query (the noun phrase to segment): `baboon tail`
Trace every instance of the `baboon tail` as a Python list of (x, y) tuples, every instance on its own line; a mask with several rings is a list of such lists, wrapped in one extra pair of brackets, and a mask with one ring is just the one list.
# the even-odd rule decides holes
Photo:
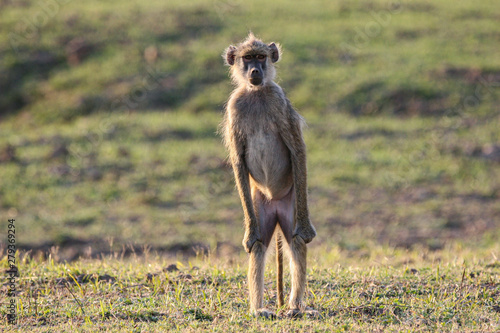
[(277, 230), (276, 237), (276, 247), (277, 269), (277, 304), (278, 308), (280, 308), (284, 305), (283, 286), (283, 260), (282, 239), (280, 230)]

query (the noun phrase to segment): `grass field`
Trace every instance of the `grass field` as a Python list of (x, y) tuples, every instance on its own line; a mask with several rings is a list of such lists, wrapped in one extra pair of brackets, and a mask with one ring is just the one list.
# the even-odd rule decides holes
[[(5, 1), (0, 1), (0, 99), (0, 200), (2, 267), (7, 268), (7, 219), (15, 217), (19, 267), (17, 309), (19, 330), (56, 331), (108, 329), (112, 331), (212, 330), (331, 331), (495, 331), (500, 329), (499, 301), (500, 173), (500, 25), (500, 11), (495, 1), (332, 1), (318, 0), (295, 6), (285, 1), (149, 1)], [(281, 42), (284, 52), (278, 68), (279, 82), (309, 125), (304, 134), (308, 150), (309, 202), (312, 220), (320, 234), (310, 245), (308, 303), (322, 313), (321, 319), (263, 321), (248, 317), (245, 274), (246, 258), (241, 245), (243, 215), (221, 139), (216, 133), (231, 85), (220, 55), (224, 48), (243, 39), (250, 30), (267, 41)], [(266, 301), (274, 305), (273, 270), (269, 271)], [(6, 283), (0, 291), (1, 313), (5, 318), (8, 288)], [(180, 271), (162, 272), (169, 264), (176, 264)], [(0, 327), (12, 329), (3, 318)]]
[[(218, 258), (199, 256), (188, 261), (177, 262), (152, 253), (120, 259), (120, 254), (105, 256), (99, 259), (83, 259), (70, 263), (57, 263), (52, 257), (47, 260), (21, 260), (19, 286), (22, 292), (18, 300), (19, 328), (23, 331), (50, 332), (55, 331), (93, 331), (97, 328), (104, 331), (160, 332), (171, 331), (211, 331), (314, 332), (373, 331), (402, 332), (452, 331), (463, 332), (494, 332), (498, 330), (500, 317), (498, 299), (500, 281), (498, 273), (500, 263), (494, 254), (499, 252), (498, 244), (490, 248), (472, 251), (460, 246), (448, 247), (440, 252), (418, 249), (411, 251), (375, 246), (363, 255), (336, 247), (328, 252), (315, 249), (310, 254), (307, 303), (321, 313), (319, 318), (264, 320), (250, 316), (248, 310), (245, 261), (242, 257)], [(270, 270), (266, 275), (266, 305), (275, 309), (274, 271)], [(285, 282), (285, 292), (290, 290), (289, 284)]]

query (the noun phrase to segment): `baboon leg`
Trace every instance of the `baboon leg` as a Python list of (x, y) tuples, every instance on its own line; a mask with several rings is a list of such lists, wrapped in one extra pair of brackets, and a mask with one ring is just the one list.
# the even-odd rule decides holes
[(266, 200), (262, 193), (258, 189), (254, 188), (252, 192), (254, 207), (260, 226), (262, 242), (258, 241), (252, 246), (250, 254), (249, 273), (248, 277), (249, 281), (250, 303), (251, 312), (256, 315), (268, 318), (275, 318), (275, 314), (269, 310), (263, 308), (264, 279), (265, 259), (265, 254), (269, 245), (275, 228), (277, 223), (276, 213), (273, 204)]
[(293, 231), (295, 227), (295, 190), (293, 186), (286, 196), (279, 200), (279, 204), (277, 206), (278, 222), (288, 245), (290, 250), (290, 267), (292, 287), (289, 302), (289, 308), (296, 313), (304, 310), (303, 299), (303, 295), (305, 290), (306, 280), (306, 274), (307, 246), (303, 239), (299, 236), (293, 236)]
[(292, 311), (304, 311), (303, 297), (306, 285), (307, 253), (307, 247), (303, 239), (299, 236), (294, 236), (290, 246), (291, 254), (290, 265), (292, 289), (289, 302), (289, 306)]
[(248, 278), (250, 298), (250, 309), (253, 314), (257, 314), (257, 311), (263, 307), (264, 278), (265, 254), (267, 249), (260, 241), (256, 241), (253, 246), (250, 253)]
[(267, 200), (263, 194), (255, 187), (252, 190), (252, 197), (254, 204), (254, 209), (256, 213), (260, 226), (260, 230), (262, 241), (266, 248), (268, 248), (272, 238), (275, 229), (277, 224), (276, 202)]
[(277, 202), (276, 207), (277, 217), (280, 228), (285, 239), (287, 244), (290, 245), (292, 240), (293, 232), (295, 228), (295, 188), (292, 186), (287, 194)]
[(250, 307), (251, 313), (257, 316), (273, 319), (276, 317), (275, 313), (263, 307), (264, 281), (265, 255), (267, 249), (260, 241), (256, 241), (253, 246), (250, 255), (249, 272), (248, 276), (250, 297)]

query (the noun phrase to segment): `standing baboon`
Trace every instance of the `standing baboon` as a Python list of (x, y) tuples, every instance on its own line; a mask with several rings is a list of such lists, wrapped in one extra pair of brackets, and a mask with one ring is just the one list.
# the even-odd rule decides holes
[(245, 233), (242, 245), (250, 255), (248, 279), (250, 296), (250, 307), (253, 314), (272, 318), (275, 314), (263, 307), (263, 293), (265, 254), (275, 230), (276, 235), (278, 270), (278, 291), (277, 302), (279, 308), (283, 305), (282, 264), (282, 243), (286, 243), (289, 250), (292, 287), (287, 315), (292, 316), (301, 314), (305, 309), (303, 299), (306, 283), (306, 246), (317, 234), (310, 221), (307, 204), (306, 157), (306, 149), (302, 134), (303, 119), (292, 106), (280, 86), (274, 82), (275, 74), (274, 63), (280, 59), (280, 47), (274, 43), (266, 44), (251, 34), (237, 46), (229, 46), (224, 54), (225, 61), (231, 68), (231, 76), (237, 86), (230, 96), (221, 128), (225, 144), (229, 152), (237, 187), (243, 207), (245, 222)]

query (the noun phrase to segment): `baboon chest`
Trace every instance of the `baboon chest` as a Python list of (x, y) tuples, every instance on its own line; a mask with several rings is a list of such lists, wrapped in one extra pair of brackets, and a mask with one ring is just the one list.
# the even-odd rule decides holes
[(277, 127), (273, 120), (262, 116), (259, 120), (255, 120), (252, 125), (248, 130), (246, 144), (245, 158), (247, 166), (252, 177), (264, 193), (271, 198), (279, 197), (283, 191), (289, 189), (292, 180), (291, 173), (291, 165), (290, 152), (280, 135)]

